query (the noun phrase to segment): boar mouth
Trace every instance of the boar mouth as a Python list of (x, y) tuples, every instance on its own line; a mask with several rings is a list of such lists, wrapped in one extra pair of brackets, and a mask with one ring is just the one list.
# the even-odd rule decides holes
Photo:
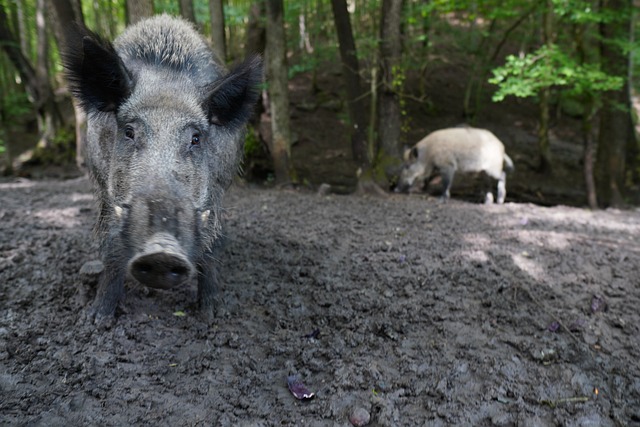
[(189, 260), (179, 242), (172, 236), (166, 233), (157, 233), (147, 241), (142, 252), (138, 254), (130, 261), (128, 269), (131, 275), (142, 284), (149, 287), (163, 289), (168, 289), (179, 285), (189, 280), (194, 274), (194, 266)]

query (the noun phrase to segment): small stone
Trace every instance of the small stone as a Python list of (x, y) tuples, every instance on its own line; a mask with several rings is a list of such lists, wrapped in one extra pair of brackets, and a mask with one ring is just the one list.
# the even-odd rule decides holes
[(324, 183), (320, 185), (318, 189), (317, 194), (322, 196), (327, 195), (331, 193), (331, 185), (326, 183)]
[(353, 410), (348, 418), (353, 426), (360, 427), (368, 425), (370, 421), (370, 415), (368, 411), (364, 408), (358, 407)]
[(79, 274), (83, 276), (90, 277), (96, 276), (103, 272), (104, 266), (102, 262), (98, 260), (90, 261), (84, 263), (80, 269)]

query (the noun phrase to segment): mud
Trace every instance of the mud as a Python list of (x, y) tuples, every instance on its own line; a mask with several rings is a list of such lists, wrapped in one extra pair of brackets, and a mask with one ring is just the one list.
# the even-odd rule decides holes
[[(640, 426), (640, 241), (640, 211), (591, 211), (561, 206), (546, 208), (529, 204), (479, 205), (453, 199), (445, 204), (423, 196), (393, 195), (385, 199), (270, 190), (236, 186), (227, 198), (227, 244), (220, 258), (222, 283), (218, 317), (209, 325), (196, 314), (196, 283), (172, 291), (154, 290), (130, 282), (114, 323), (100, 328), (84, 322), (84, 312), (95, 291), (93, 279), (79, 273), (82, 265), (99, 257), (90, 233), (96, 209), (87, 180), (36, 182), (26, 180), (0, 183), (0, 425), (50, 425), (383, 426), (449, 425), (490, 426)], [(309, 400), (297, 400), (286, 386), (292, 376), (315, 395)]]

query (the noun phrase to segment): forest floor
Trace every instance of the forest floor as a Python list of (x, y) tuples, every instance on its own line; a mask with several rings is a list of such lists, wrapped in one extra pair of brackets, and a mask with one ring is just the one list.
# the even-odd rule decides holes
[[(359, 197), (235, 186), (227, 197), (227, 246), (220, 256), (222, 284), (219, 314), (210, 326), (195, 311), (195, 284), (170, 291), (150, 290), (130, 282), (113, 326), (105, 329), (84, 322), (83, 312), (93, 297), (95, 283), (78, 273), (84, 263), (99, 257), (90, 231), (96, 212), (87, 178), (64, 181), (23, 181), (0, 184), (0, 425), (95, 425), (346, 426), (353, 425), (390, 426), (443, 425), (494, 426), (640, 426), (640, 261), (640, 211), (592, 211), (564, 206), (542, 207), (530, 204), (479, 205), (453, 199), (446, 204), (424, 196)], [(298, 401), (287, 389), (287, 378), (294, 374), (316, 396)]]
[[(328, 183), (335, 192), (350, 192), (356, 182), (343, 123), (338, 123), (332, 78), (320, 82), (320, 92), (310, 92), (308, 76), (301, 75), (291, 82), (293, 127), (298, 138), (292, 154), (304, 185), (296, 190), (278, 190), (254, 183), (268, 178), (248, 167), (253, 184), (236, 184), (227, 196), (227, 245), (219, 257), (222, 282), (218, 315), (212, 324), (205, 323), (195, 310), (195, 283), (170, 291), (151, 290), (130, 282), (113, 326), (98, 328), (84, 322), (84, 312), (95, 294), (95, 281), (79, 273), (82, 265), (99, 257), (90, 233), (96, 213), (89, 181), (84, 176), (68, 180), (4, 179), (0, 184), (0, 425), (65, 425), (376, 426), (457, 425), (480, 426), (640, 426), (640, 210), (591, 211), (577, 207), (584, 204), (579, 143), (571, 127), (555, 129), (551, 147), (559, 166), (548, 176), (535, 173), (535, 121), (525, 105), (496, 106), (483, 112), (477, 126), (489, 128), (503, 140), (517, 168), (509, 179), (506, 205), (481, 205), (465, 190), (446, 203), (421, 194), (375, 197), (316, 193), (319, 184)], [(454, 107), (460, 100), (445, 97), (431, 100), (437, 110), (420, 115), (421, 107), (412, 104), (414, 120), (406, 143), (413, 143), (432, 130), (461, 123)], [(298, 401), (287, 388), (287, 378), (295, 375), (315, 396)], [(439, 81), (435, 75), (430, 84), (461, 92), (454, 80)], [(34, 178), (52, 174), (46, 170), (31, 174)]]

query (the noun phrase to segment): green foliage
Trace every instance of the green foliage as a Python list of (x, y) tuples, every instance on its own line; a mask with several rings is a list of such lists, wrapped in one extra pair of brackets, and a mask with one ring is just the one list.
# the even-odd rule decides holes
[(2, 126), (0, 134), (0, 154), (5, 151), (5, 144), (6, 146), (4, 127), (9, 124), (12, 123), (28, 114), (32, 111), (31, 105), (27, 97), (26, 93), (11, 91), (0, 98), (0, 126)]
[(246, 135), (245, 133), (244, 154), (245, 158), (249, 158), (256, 155), (260, 153), (262, 147), (260, 142), (256, 136), (256, 132), (254, 130), (253, 126), (248, 125)]
[(591, 94), (604, 91), (620, 89), (623, 83), (623, 78), (615, 76), (611, 76), (602, 71), (597, 64), (578, 64), (575, 60), (564, 53), (556, 44), (549, 46), (544, 46), (529, 54), (522, 56), (509, 55), (504, 66), (499, 67), (493, 70), (493, 76), (488, 82), (498, 85), (499, 89), (493, 96), (494, 101), (499, 102), (509, 95), (523, 98), (536, 96), (543, 88), (554, 87), (562, 87), (574, 94)]

